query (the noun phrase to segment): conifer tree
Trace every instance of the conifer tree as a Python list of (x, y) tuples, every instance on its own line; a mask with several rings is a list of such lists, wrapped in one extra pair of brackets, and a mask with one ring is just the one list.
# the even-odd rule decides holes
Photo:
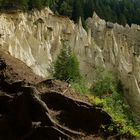
[(34, 9), (32, 8), (41, 9), (45, 6), (44, 5), (45, 1), (43, 0), (29, 0), (29, 9)]
[(2, 10), (3, 9), (9, 10), (14, 9), (12, 10), (16, 9), (14, 10), (19, 9), (20, 9), (24, 10), (28, 8), (28, 0), (1, 0), (0, 2)]
[(79, 67), (79, 63), (76, 56), (73, 54), (69, 46), (68, 45), (64, 45), (54, 65), (54, 72), (53, 76), (57, 79), (69, 82), (77, 82), (82, 79), (81, 78)]
[(74, 17), (72, 17), (74, 21), (78, 22), (79, 21), (79, 17), (81, 17), (82, 20), (84, 16), (82, 4), (81, 0), (75, 0), (73, 6), (73, 15), (72, 16)]

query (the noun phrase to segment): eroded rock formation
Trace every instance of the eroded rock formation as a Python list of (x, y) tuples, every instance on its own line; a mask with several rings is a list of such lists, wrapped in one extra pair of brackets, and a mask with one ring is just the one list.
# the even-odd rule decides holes
[(90, 83), (94, 80), (93, 73), (96, 67), (100, 66), (105, 68), (110, 69), (117, 73), (121, 80), (124, 87), (125, 93), (127, 98), (135, 113), (140, 117), (140, 111), (139, 113), (140, 105), (140, 76), (139, 72), (140, 68), (140, 58), (139, 54), (140, 36), (140, 26), (136, 25), (133, 25), (130, 27), (127, 25), (124, 27), (120, 25), (110, 23), (100, 19), (95, 13), (93, 17), (88, 19), (87, 22), (89, 29), (88, 33), (84, 30), (80, 21), (78, 25), (76, 25), (70, 20), (68, 18), (55, 15), (47, 8), (40, 11), (31, 11), (27, 13), (23, 13), (19, 12), (15, 13), (1, 13), (0, 18), (0, 48), (8, 52), (13, 56), (23, 61), (28, 66), (37, 74), (44, 77), (49, 77), (49, 72), (52, 61), (56, 58), (62, 46), (63, 42), (67, 42), (71, 46), (72, 50), (76, 53), (78, 58), (80, 62), (80, 68), (82, 73)]

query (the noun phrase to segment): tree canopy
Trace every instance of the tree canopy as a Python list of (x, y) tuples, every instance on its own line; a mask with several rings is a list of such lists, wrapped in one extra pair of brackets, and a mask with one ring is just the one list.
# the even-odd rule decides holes
[(0, 0), (0, 9), (3, 10), (16, 9), (29, 10), (35, 8), (40, 9), (44, 7), (45, 6), (49, 6), (55, 13), (69, 17), (76, 22), (77, 22), (79, 18), (80, 16), (83, 21), (92, 16), (94, 10), (101, 18), (102, 18), (106, 20), (106, 21), (117, 22), (120, 24), (124, 25), (128, 23), (130, 26), (132, 23), (139, 24), (140, 26), (140, 0)]

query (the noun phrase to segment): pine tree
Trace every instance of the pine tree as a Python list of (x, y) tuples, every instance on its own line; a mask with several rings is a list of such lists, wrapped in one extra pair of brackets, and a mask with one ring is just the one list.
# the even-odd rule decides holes
[(29, 9), (34, 9), (32, 8), (41, 9), (46, 5), (44, 5), (45, 1), (43, 0), (29, 0)]
[(26, 10), (28, 7), (28, 0), (4, 0), (2, 1), (3, 0), (0, 1), (2, 8), (10, 10), (14, 10), (19, 9)]
[(82, 8), (83, 5), (81, 1), (79, 0), (75, 0), (73, 6), (73, 12), (72, 17), (74, 21), (78, 22), (79, 21), (79, 17), (81, 17), (82, 21), (84, 17), (83, 10), (83, 6)]
[(69, 46), (64, 45), (54, 65), (54, 72), (53, 76), (57, 79), (69, 82), (77, 82), (81, 80), (81, 76), (79, 68), (79, 63), (76, 56), (73, 54)]
[(65, 16), (67, 16), (71, 18), (72, 16), (72, 7), (69, 2), (68, 4), (68, 1), (63, 1), (60, 6), (59, 13)]

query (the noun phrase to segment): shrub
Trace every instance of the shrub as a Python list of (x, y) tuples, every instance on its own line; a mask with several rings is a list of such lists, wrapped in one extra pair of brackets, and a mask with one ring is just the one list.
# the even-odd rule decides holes
[(89, 94), (89, 92), (90, 92), (85, 83), (85, 80), (84, 79), (80, 79), (82, 80), (77, 83), (73, 82), (71, 82), (71, 84), (73, 89), (77, 92), (83, 94)]
[(116, 91), (117, 85), (117, 81), (115, 77), (113, 76), (111, 72), (107, 71), (106, 71), (102, 68), (98, 68), (95, 72), (95, 79), (93, 83), (93, 87), (92, 87), (91, 91), (95, 93), (95, 95), (101, 98), (101, 97), (106, 96), (112, 94), (115, 89)]
[(111, 72), (103, 70), (104, 69), (98, 69), (96, 75), (97, 75), (95, 81), (94, 80), (94, 85), (91, 91), (92, 91), (93, 95), (89, 97), (91, 100), (93, 102), (98, 105), (102, 106), (104, 111), (105, 111), (112, 117), (113, 123), (108, 128), (108, 130), (104, 130), (104, 131), (115, 132), (119, 134), (117, 135), (134, 136), (140, 136), (140, 124), (132, 114), (133, 114), (123, 95), (122, 85), (120, 81), (115, 78)]

